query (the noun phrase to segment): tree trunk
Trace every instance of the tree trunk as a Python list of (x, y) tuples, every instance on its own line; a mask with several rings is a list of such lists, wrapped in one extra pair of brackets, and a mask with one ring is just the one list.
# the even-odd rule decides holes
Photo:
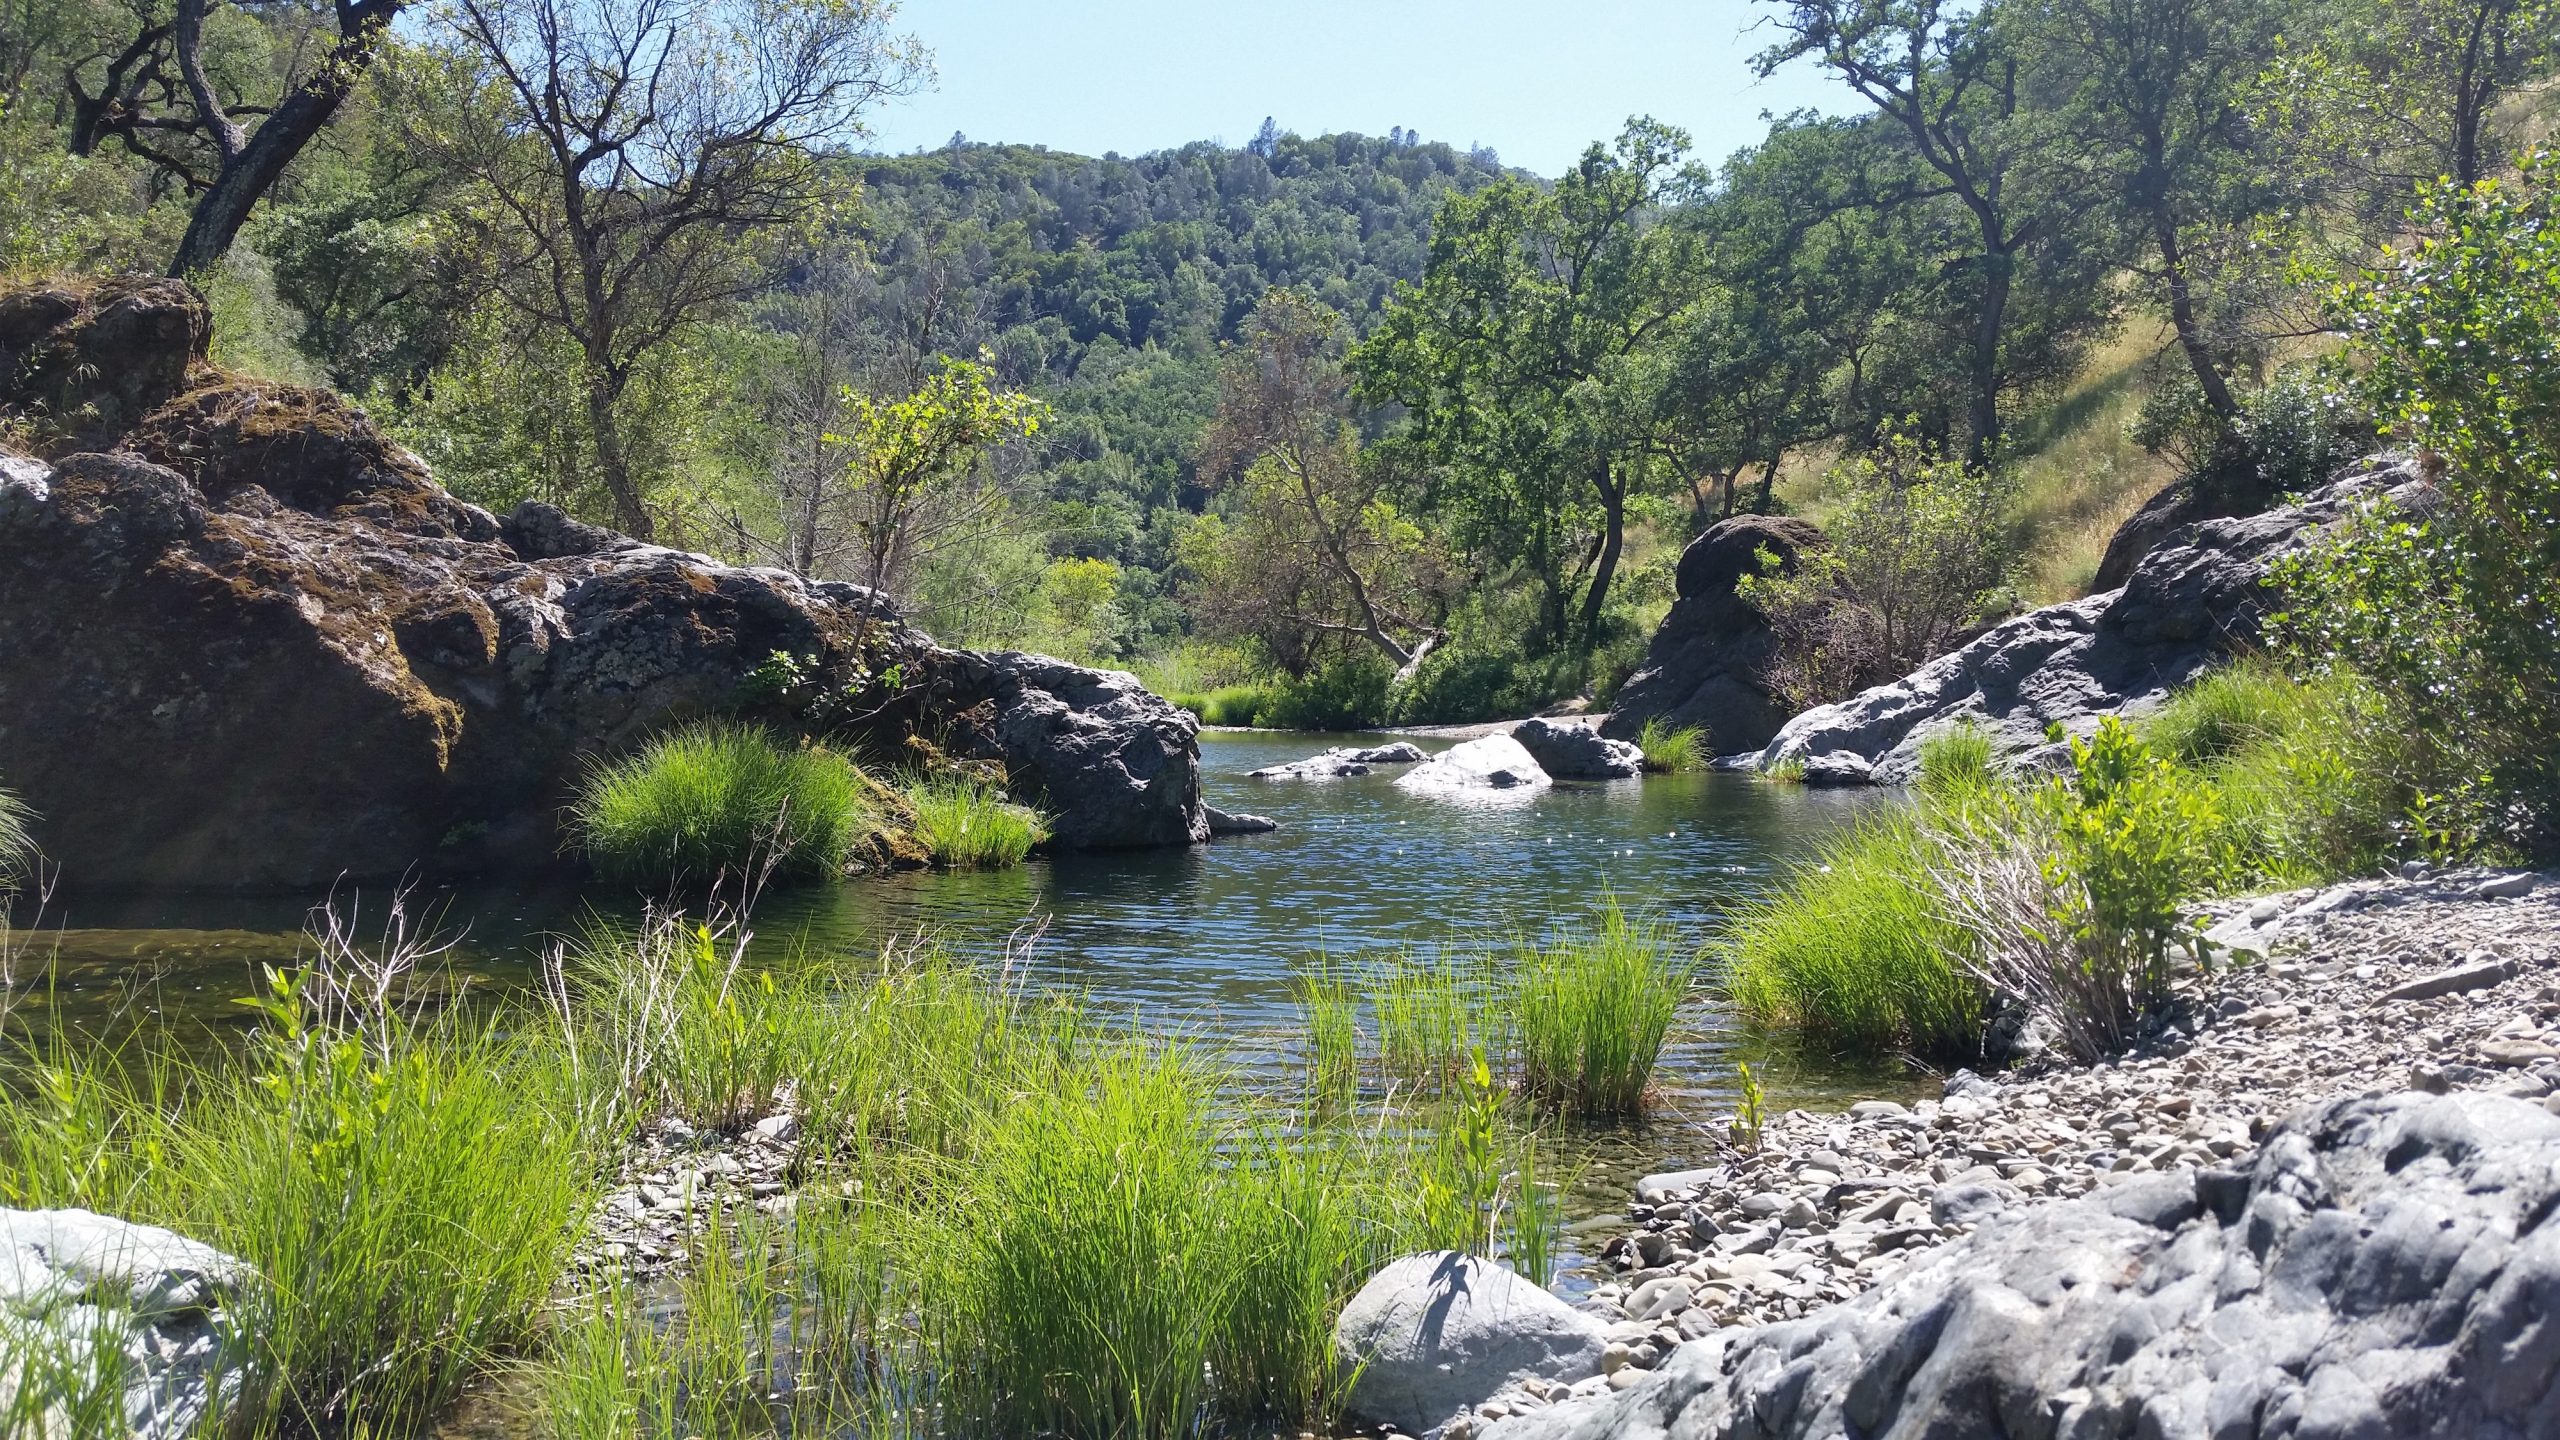
[(1758, 486), (1754, 509), (1755, 514), (1770, 515), (1774, 501), (1774, 483), (1781, 465), (1781, 455), (1773, 454), (1766, 463)]
[(1624, 487), (1605, 471), (1599, 485), (1605, 518), (1603, 540), (1584, 599), (1579, 625), (1580, 642), (1586, 651), (1590, 648), (1605, 610), (1606, 601), (1623, 548), (1624, 512)]
[(2197, 378), (2208, 409), (2227, 423), (2237, 417), (2241, 410), (2205, 341), (2197, 314), (2175, 219), (2164, 202), (2153, 206), (2152, 216), (2155, 238), (2166, 273), (2173, 328)]
[(613, 501), (617, 527), (635, 540), (654, 540), (653, 523), (634, 480), (620, 433), (617, 412), (622, 387), (611, 366), (590, 356), (587, 367), (587, 406), (600, 475)]
[[(329, 123), (369, 66), (378, 37), (401, 9), (402, 0), (367, 0), (342, 12), (342, 38), (302, 84), (283, 98), (252, 135), (236, 147), (226, 141), (218, 147), (226, 152), (214, 183), (198, 198), (168, 274), (181, 279), (210, 267), (224, 257), (253, 210), (312, 139)], [(208, 130), (237, 137), (237, 132), (218, 111), (201, 117)], [(196, 42), (192, 24), (180, 23), (181, 44)]]
[(1988, 463), (2000, 438), (1998, 406), (1999, 374), (1998, 364), (1999, 346), (2012, 286), (2011, 257), (2003, 251), (1985, 255), (1986, 287), (1978, 316), (1971, 366), (1970, 436), (1968, 462), (1978, 468)]

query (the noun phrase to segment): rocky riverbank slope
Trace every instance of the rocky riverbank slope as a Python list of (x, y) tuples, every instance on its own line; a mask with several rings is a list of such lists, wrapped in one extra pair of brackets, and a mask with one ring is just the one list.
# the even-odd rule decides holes
[[(2234, 963), (2186, 978), (2176, 1020), (2139, 1052), (2094, 1068), (2035, 1061), (2000, 1076), (1955, 1075), (1938, 1100), (1771, 1117), (1755, 1150), (1640, 1184), (1632, 1230), (1604, 1252), (1616, 1272), (1591, 1302), (1612, 1325), (1601, 1376), (1510, 1390), (1457, 1428), (1511, 1440), (1569, 1436), (2401, 1434), (2436, 1405), (2480, 1435), (2548, 1434), (2559, 1342), (2544, 1311), (2560, 1279), (2560, 1233), (2539, 1227), (2560, 1182), (2560, 886), (2519, 872), (2413, 873), (2230, 905), (2213, 933)], [(2483, 1153), (2480, 1134), (2524, 1148)], [(2436, 1094), (2477, 1097), (2431, 1109)]]
[(951, 650), (911, 628), (874, 592), (640, 543), (530, 502), (501, 517), (446, 494), (421, 462), (334, 394), (224, 374), (207, 363), (211, 321), (202, 298), (180, 282), (114, 279), (38, 284), (0, 295), (0, 767), (40, 816), (36, 838), (70, 886), (302, 888), (425, 871), (540, 868), (558, 860), (560, 811), (584, 766), (689, 718), (736, 716), (906, 760), (930, 754), (1002, 764), (1012, 785), (1050, 810), (1057, 841), (1077, 848), (1185, 844), (1208, 838), (1193, 721), (1125, 676), (1027, 655)]

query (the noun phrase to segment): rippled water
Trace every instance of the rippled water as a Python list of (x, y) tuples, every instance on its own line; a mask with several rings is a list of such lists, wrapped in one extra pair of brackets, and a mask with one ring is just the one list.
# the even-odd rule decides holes
[[(1589, 914), (1608, 895), (1701, 937), (1718, 913), (1762, 890), (1784, 862), (1876, 800), (1872, 796), (1758, 783), (1744, 777), (1699, 774), (1453, 799), (1398, 790), (1394, 771), (1324, 782), (1258, 782), (1246, 773), (1351, 737), (1210, 733), (1202, 745), (1211, 802), (1276, 818), (1281, 830), (1183, 851), (1069, 855), (994, 874), (916, 873), (768, 893), (754, 918), (760, 946), (869, 947), (895, 934), (927, 928), (992, 950), (1020, 926), (1045, 924), (1033, 974), (1041, 982), (1081, 988), (1103, 1007), (1226, 1042), (1248, 1063), (1275, 1070), (1289, 1062), (1298, 1030), (1289, 991), (1292, 967), (1318, 951), (1342, 958), (1402, 945), (1489, 942)], [(64, 1013), (93, 1018), (123, 1007), (181, 1024), (237, 1025), (260, 963), (290, 962), (314, 898), (72, 896), (56, 900), (43, 922), (59, 942), (55, 1002)], [(1627, 1177), (1699, 1154), (1690, 1125), (1726, 1098), (1737, 1052), (1765, 1064), (1774, 1100), (1792, 1104), (1893, 1088), (1894, 1077), (1840, 1070), (1739, 1035), (1703, 1005), (1683, 1028), (1662, 1074), (1675, 1102), (1655, 1122), (1566, 1137), (1591, 1168), (1575, 1211), (1594, 1221), (1623, 1205)], [(605, 892), (477, 885), (416, 894), (410, 903), (462, 935), (451, 959), (463, 983), (495, 992), (525, 984), (544, 945), (594, 913), (630, 914), (637, 898)], [(377, 918), (387, 896), (370, 891), (339, 895)]]

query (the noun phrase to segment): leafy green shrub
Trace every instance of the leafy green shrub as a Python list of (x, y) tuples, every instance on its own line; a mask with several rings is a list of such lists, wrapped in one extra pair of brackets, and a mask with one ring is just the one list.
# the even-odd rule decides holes
[(2560, 838), (2560, 518), (2560, 372), (2547, 362), (2560, 310), (2560, 152), (2530, 157), (2515, 182), (2432, 188), (2412, 214), (2415, 247), (2390, 254), (2340, 294), (2363, 395), (2397, 439), (2439, 460), (2441, 504), (2425, 517), (2370, 512), (2284, 565), (2276, 577), (2289, 596), (2283, 631), (2306, 663), (2344, 665), (2365, 674), (2409, 720), (2408, 745), (2435, 752), (2424, 768), (2435, 775), (2477, 777), (2471, 793), (2432, 795), (2431, 804), (2470, 812), (2489, 835), (2539, 852)]
[(2010, 606), (2020, 556), (2006, 523), (2018, 485), (2007, 469), (1972, 467), (1918, 439), (1898, 435), (1832, 468), (1826, 483), (1845, 498), (1823, 526), (1825, 543), (1798, 556), (1792, 569), (1777, 569), (1775, 552), (1763, 552), (1763, 573), (1743, 576), (1738, 591), (1769, 620), (1775, 649), (1768, 676), (1771, 687), (1800, 710), (1835, 701), (1901, 675), (1954, 648), (1969, 626)]
[(1635, 742), (1642, 753), (1644, 768), (1657, 772), (1675, 772), (1699, 769), (1707, 763), (1709, 738), (1701, 726), (1673, 726), (1662, 716), (1646, 720)]
[(841, 870), (857, 841), (877, 820), (857, 772), (849, 760), (820, 749), (787, 747), (760, 729), (713, 722), (693, 725), (650, 741), (636, 754), (598, 765), (587, 775), (571, 813), (585, 851), (597, 873), (613, 880), (648, 883), (742, 872), (751, 864), (770, 860), (782, 876), (823, 877)]
[(1519, 948), (1511, 1000), (1520, 1053), (1522, 1090), (1539, 1106), (1590, 1117), (1632, 1116), (1642, 1111), (1651, 1075), (1674, 1020), (1695, 981), (1696, 963), (1675, 953), (1675, 937), (1659, 923), (1630, 919), (1612, 897), (1602, 910), (1596, 931), (1555, 933), (1545, 944)]
[(1366, 651), (1331, 658), (1300, 680), (1282, 682), (1275, 688), (1260, 713), (1259, 723), (1274, 728), (1318, 731), (1363, 729), (1382, 723), (1388, 714), (1388, 688), (1394, 672), (1382, 658)]
[(1254, 683), (1224, 686), (1203, 694), (1172, 696), (1173, 703), (1190, 710), (1207, 726), (1252, 727), (1263, 724), (1262, 715), (1273, 706), (1276, 694), (1275, 688), (1267, 684)]
[(1757, 1021), (1800, 1025), (1818, 1039), (1848, 1050), (1877, 1053), (1904, 1048), (1925, 1057), (1959, 1059), (1978, 1055), (1983, 1014), (1979, 989), (1960, 969), (1973, 940), (1942, 912), (1934, 897), (1930, 871), (1939, 861), (1939, 843), (1919, 810), (1899, 808), (1862, 821), (1846, 835), (1827, 840), (1809, 862), (1792, 869), (1772, 895), (1738, 912), (1727, 933), (1732, 965), (1726, 983), (1736, 1006)]
[(1038, 811), (1009, 801), (996, 787), (967, 779), (944, 778), (920, 782), (904, 789), (903, 797), (914, 816), (914, 835), (937, 866), (962, 869), (1006, 868), (1022, 863), (1033, 849), (1048, 839), (1048, 826)]

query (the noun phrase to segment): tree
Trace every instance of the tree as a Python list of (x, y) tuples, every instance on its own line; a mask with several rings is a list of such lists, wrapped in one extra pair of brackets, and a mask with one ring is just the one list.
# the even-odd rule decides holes
[(1741, 591), (1770, 621), (1775, 645), (1768, 683), (1799, 710), (1834, 702), (1912, 671), (1958, 644), (1967, 628), (2006, 606), (2017, 557), (2006, 536), (2006, 518), (2015, 483), (2002, 472), (1943, 459), (1925, 442), (1898, 435), (1832, 470), (1828, 486), (1846, 497), (1824, 525), (1824, 546), (1802, 553), (1791, 571), (1778, 571), (1773, 552), (1763, 551), (1764, 573), (1743, 577)]
[(1884, 203), (1913, 204), (1943, 197), (1960, 206), (1973, 232), (1972, 250), (1957, 261), (1970, 283), (1968, 457), (1976, 466), (1986, 463), (2001, 438), (2001, 396), (2022, 378), (2046, 369), (2107, 315), (2097, 277), (2055, 288), (2053, 306), (2033, 344), (2021, 347), (2012, 308), (2023, 276), (2040, 254), (2069, 249), (2094, 195), (2086, 173), (2064, 161), (2026, 106), (2018, 58), (2001, 31), (1998, 6), (1968, 7), (1949, 0), (1784, 0), (1776, 22), (1791, 38), (1761, 54), (1754, 63), (1764, 77), (1797, 58), (1811, 56), (1834, 72), (1899, 130), (1935, 182), (1884, 198)]
[(1688, 138), (1670, 127), (1639, 119), (1609, 149), (1595, 144), (1551, 190), (1510, 178), (1443, 203), (1422, 282), (1401, 287), (1375, 332), (1351, 353), (1350, 366), (1364, 399), (1406, 407), (1410, 422), (1398, 445), (1436, 473), (1426, 499), (1454, 521), (1459, 541), (1498, 560), (1522, 564), (1541, 588), (1542, 625), (1552, 639), (1594, 639), (1623, 550), (1629, 501), (1659, 478), (1668, 444), (1658, 425), (1681, 418), (1661, 404), (1664, 373), (1654, 352), (1703, 289), (1696, 233), (1660, 223), (1660, 210), (1685, 180), (1676, 166)]
[(628, 455), (618, 408), (649, 353), (764, 283), (739, 241), (815, 216), (831, 192), (814, 147), (859, 134), (866, 109), (913, 84), (924, 63), (912, 44), (891, 38), (885, 0), (456, 0), (442, 15), (468, 101), (411, 133), (485, 188), (515, 251), (503, 295), (535, 323), (573, 337), (582, 357), (584, 401), (596, 466), (622, 529), (646, 539), (655, 525)]
[[(1364, 465), (1348, 414), (1347, 381), (1341, 371), (1342, 320), (1303, 291), (1276, 288), (1266, 295), (1220, 371), (1219, 412), (1203, 439), (1202, 478), (1232, 493), (1251, 517), (1249, 546), (1226, 573), (1250, 572), (1257, 583), (1228, 585), (1224, 596), (1266, 632), (1277, 622), (1316, 633), (1358, 636), (1399, 668), (1410, 664), (1436, 637), (1412, 580), (1420, 537), (1384, 497), (1377, 464)], [(1311, 568), (1317, 573), (1297, 583), (1272, 584), (1272, 571)], [(1254, 601), (1285, 596), (1275, 607)]]
[(0, 21), (0, 94), (16, 96), (42, 58), (60, 65), (63, 88), (58, 98), (71, 154), (88, 157), (109, 141), (153, 167), (160, 179), (191, 197), (188, 221), (167, 268), (172, 276), (193, 276), (223, 259), (254, 211), (354, 94), (409, 0), (253, 0), (227, 8), (221, 0), (129, 0), (123, 5), (65, 6), (17, 0)]
[(2254, 154), (2244, 109), (2248, 88), (2270, 61), (2279, 14), (2260, 0), (2019, 0), (2007, 17), (2052, 93), (2045, 97), (2083, 149), (2113, 174), (2126, 216), (2148, 238), (2173, 328), (2209, 413), (2226, 426), (2242, 413), (2225, 372), (2227, 353), (2208, 330), (2196, 292), (2193, 238), (2200, 230), (2238, 226), (2271, 208), (2277, 188), (2265, 171), (2267, 155)]
[[(846, 429), (828, 440), (849, 450), (845, 504), (858, 545), (856, 579), (886, 593), (897, 593), (900, 577), (948, 531), (965, 528), (982, 507), (971, 503), (930, 523), (930, 506), (976, 468), (991, 449), (1038, 432), (1043, 406), (1027, 395), (997, 390), (989, 367), (973, 361), (946, 359), (912, 394), (889, 400), (853, 393), (845, 395)], [(1000, 499), (988, 491), (987, 506)]]

